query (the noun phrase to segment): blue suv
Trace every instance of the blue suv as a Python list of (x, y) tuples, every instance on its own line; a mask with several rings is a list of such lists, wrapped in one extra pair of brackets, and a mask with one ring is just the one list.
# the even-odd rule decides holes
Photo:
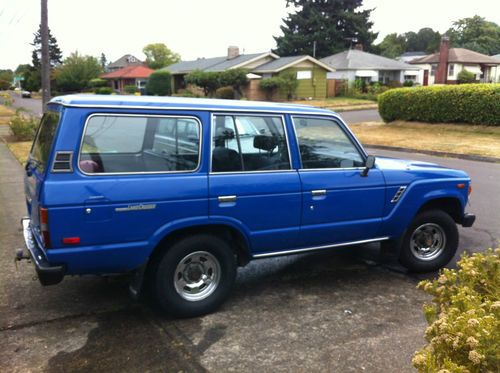
[(470, 228), (476, 216), (464, 212), (470, 190), (470, 179), (465, 172), (441, 167), (435, 164), (369, 156), (338, 115), (330, 111), (306, 106), (243, 101), (122, 96), (69, 95), (52, 99), (42, 119), (25, 170), (25, 189), (28, 217), (21, 221), (29, 255), (19, 252), (18, 258), (31, 257), (41, 283), (47, 285), (58, 283), (67, 275), (132, 273), (131, 289), (136, 293), (147, 286), (163, 309), (177, 316), (194, 316), (212, 311), (229, 295), (237, 269), (254, 259), (374, 242), (380, 242), (396, 251), (402, 265), (413, 271), (434, 271), (448, 263), (455, 254), (459, 239), (456, 223)]

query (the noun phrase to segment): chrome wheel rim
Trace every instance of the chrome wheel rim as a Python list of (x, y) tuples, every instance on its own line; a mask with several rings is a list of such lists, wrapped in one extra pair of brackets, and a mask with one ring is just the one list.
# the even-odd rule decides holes
[(427, 223), (418, 227), (413, 233), (410, 240), (410, 248), (412, 253), (417, 259), (425, 261), (431, 261), (441, 255), (446, 245), (446, 235), (442, 227), (433, 223)]
[(205, 299), (215, 291), (219, 284), (221, 271), (219, 262), (211, 253), (204, 251), (198, 251), (189, 254), (182, 259), (177, 266), (174, 275), (174, 285), (177, 292), (183, 299), (190, 301), (199, 301)]

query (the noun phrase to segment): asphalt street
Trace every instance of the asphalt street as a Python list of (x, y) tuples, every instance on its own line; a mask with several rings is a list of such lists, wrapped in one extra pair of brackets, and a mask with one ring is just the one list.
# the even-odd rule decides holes
[[(69, 277), (57, 286), (43, 287), (36, 281), (33, 265), (24, 262), (16, 269), (13, 259), (14, 249), (23, 246), (18, 220), (25, 214), (22, 180), (23, 170), (4, 145), (0, 144), (0, 266), (0, 371), (5, 372), (172, 371), (234, 371), (245, 372), (264, 371), (412, 372), (411, 355), (424, 344), (423, 335), (426, 325), (420, 306), (430, 299), (415, 287), (419, 279), (436, 275), (417, 276), (407, 273), (390, 258), (380, 257), (377, 245), (345, 248), (317, 253), (254, 261), (238, 271), (237, 283), (230, 298), (219, 311), (203, 317), (175, 320), (161, 315), (149, 301), (134, 302), (128, 297), (126, 277)], [(500, 201), (497, 190), (500, 180), (500, 165), (406, 153), (371, 150), (374, 154), (430, 161), (466, 170), (473, 178), (474, 190), (468, 209), (479, 216), (473, 229), (461, 229), (460, 253), (464, 251), (483, 251), (500, 238)]]

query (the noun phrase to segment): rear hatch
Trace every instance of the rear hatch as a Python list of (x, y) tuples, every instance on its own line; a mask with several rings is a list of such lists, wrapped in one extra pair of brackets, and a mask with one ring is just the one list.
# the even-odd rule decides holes
[(49, 160), (60, 118), (60, 112), (48, 110), (42, 118), (40, 125), (36, 134), (28, 160), (25, 167), (25, 178), (24, 182), (25, 188), (25, 192), (28, 214), (31, 220), (31, 225), (33, 233), (37, 236), (39, 242), (44, 242), (41, 236), (40, 223), (40, 207), (41, 194), (43, 190), (43, 185), (47, 172), (49, 172)]

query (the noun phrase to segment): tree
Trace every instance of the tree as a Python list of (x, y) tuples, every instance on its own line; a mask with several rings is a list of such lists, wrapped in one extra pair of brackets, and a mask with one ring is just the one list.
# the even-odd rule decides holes
[(29, 69), (24, 71), (22, 75), (23, 76), (23, 80), (21, 81), (21, 85), (24, 90), (31, 91), (39, 91), (41, 87), (41, 74), (40, 69), (37, 69), (32, 66), (29, 66)]
[(290, 14), (282, 21), (286, 24), (280, 28), (284, 36), (274, 37), (277, 44), (276, 53), (285, 56), (308, 54), (313, 55), (314, 44), (316, 44), (316, 57), (321, 58), (349, 48), (353, 42), (359, 43), (368, 49), (378, 34), (370, 31), (373, 24), (369, 19), (372, 9), (364, 10), (359, 10), (362, 4), (362, 0), (287, 0), (286, 4), (297, 9), (296, 13)]
[(391, 33), (386, 36), (381, 43), (377, 45), (377, 52), (383, 56), (390, 58), (395, 58), (399, 56), (406, 51), (406, 41), (404, 36), (396, 33)]
[(100, 59), (100, 63), (103, 71), (105, 71), (107, 64), (107, 59), (104, 53), (101, 53)]
[(474, 17), (461, 19), (453, 23), (452, 27), (447, 32), (447, 34), (450, 38), (450, 42), (453, 47), (459, 47), (469, 49), (481, 53), (489, 55), (494, 55), (500, 53), (500, 26), (493, 22), (486, 21), (485, 18), (475, 15)]
[(297, 79), (295, 71), (286, 71), (280, 74), (281, 84), (280, 89), (284, 91), (288, 100), (290, 100), (294, 97), (296, 89), (298, 88), (299, 82)]
[(10, 85), (13, 81), (14, 77), (14, 73), (12, 70), (8, 69), (0, 69), (0, 80), (7, 81)]
[[(59, 47), (56, 39), (51, 33), (49, 28), (49, 60), (51, 68), (53, 68), (62, 63), (62, 53)], [(41, 25), (38, 30), (34, 35), (33, 43), (29, 44), (34, 47), (32, 54), (32, 63), (35, 68), (40, 69), (41, 67)]]
[(168, 48), (165, 44), (161, 43), (154, 43), (146, 45), (143, 49), (143, 52), (146, 56), (146, 63), (150, 68), (155, 69), (159, 69), (170, 65), (180, 61), (180, 55), (174, 52)]
[(149, 95), (154, 95), (165, 96), (171, 94), (171, 74), (167, 71), (160, 70), (154, 72), (149, 76), (148, 81), (146, 85), (146, 93)]
[(102, 71), (102, 68), (97, 58), (90, 56), (83, 56), (78, 54), (78, 52), (73, 52), (64, 61), (64, 62), (57, 70), (56, 82), (58, 87), (61, 91), (80, 91), (89, 87), (90, 80), (97, 78)]
[(186, 75), (185, 80), (187, 84), (192, 84), (197, 86), (203, 89), (205, 96), (212, 97), (217, 89), (221, 86), (220, 79), (220, 73), (216, 72), (196, 70)]

